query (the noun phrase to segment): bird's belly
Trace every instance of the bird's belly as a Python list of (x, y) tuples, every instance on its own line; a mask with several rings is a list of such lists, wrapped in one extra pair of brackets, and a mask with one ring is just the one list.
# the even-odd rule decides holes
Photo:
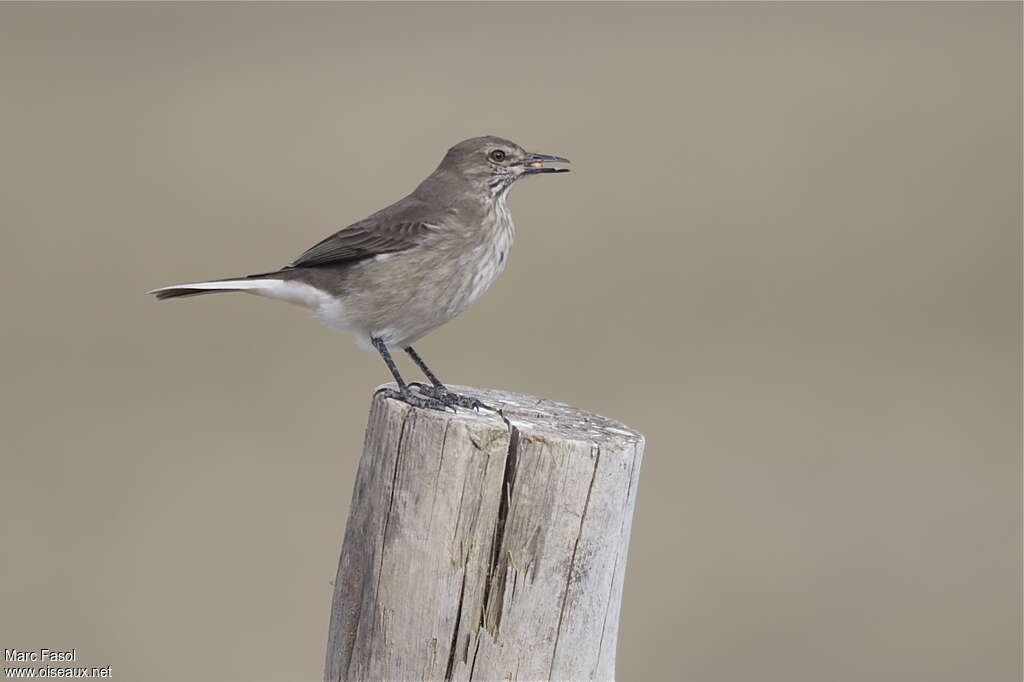
[(443, 314), (449, 320), (467, 309), (485, 293), (503, 269), (504, 262), (499, 262), (497, 258), (491, 258), (482, 260), (476, 263), (469, 263), (458, 269), (444, 284), (447, 292)]
[(508, 245), (503, 248), (483, 248), (454, 256), (442, 253), (397, 254), (367, 266), (365, 275), (376, 283), (357, 301), (347, 301), (346, 308), (360, 316), (357, 326), (365, 331), (367, 335), (382, 338), (388, 346), (401, 347), (409, 345), (466, 310), (486, 291), (504, 268)]
[(483, 259), (460, 263), (453, 267), (440, 267), (422, 283), (404, 308), (402, 317), (407, 320), (405, 335), (417, 339), (439, 326), (451, 320), (466, 310), (484, 294), (503, 269), (503, 263), (499, 263), (494, 259)]

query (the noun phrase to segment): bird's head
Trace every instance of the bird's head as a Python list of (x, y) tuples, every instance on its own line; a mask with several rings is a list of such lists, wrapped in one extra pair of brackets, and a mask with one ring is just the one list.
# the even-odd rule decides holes
[(570, 163), (567, 159), (551, 155), (528, 152), (514, 142), (494, 136), (485, 136), (468, 139), (449, 149), (439, 169), (457, 172), (482, 190), (497, 196), (505, 193), (516, 180), (529, 175), (568, 172), (568, 168), (552, 167), (545, 164), (554, 163)]

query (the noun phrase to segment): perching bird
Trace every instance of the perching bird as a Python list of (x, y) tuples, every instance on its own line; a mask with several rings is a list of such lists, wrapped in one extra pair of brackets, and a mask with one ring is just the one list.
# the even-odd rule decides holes
[[(306, 308), (329, 327), (355, 334), (360, 344), (378, 350), (400, 388), (388, 393), (414, 406), (437, 409), (456, 406), (480, 407), (479, 401), (447, 390), (410, 345), (465, 310), (485, 292), (504, 268), (513, 239), (514, 227), (506, 201), (511, 186), (519, 179), (532, 174), (565, 172), (569, 169), (548, 167), (546, 163), (569, 163), (565, 158), (528, 152), (511, 141), (492, 136), (470, 138), (450, 148), (438, 167), (407, 197), (327, 237), (280, 270), (242, 277), (170, 286), (150, 291), (158, 300), (226, 291), (240, 291), (297, 304)], [(404, 381), (388, 351), (403, 348), (429, 379), (432, 387), (416, 384), (417, 393)]]

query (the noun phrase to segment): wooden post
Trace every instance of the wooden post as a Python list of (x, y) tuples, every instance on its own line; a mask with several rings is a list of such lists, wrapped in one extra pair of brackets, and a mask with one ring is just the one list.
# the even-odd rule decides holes
[(640, 434), (611, 420), (563, 404), (518, 394), (453, 386), (458, 392), (475, 396), (498, 411), (459, 409), (457, 414), (423, 410), (377, 395), (373, 400), (337, 574), (328, 637), (325, 677), (329, 681), (424, 680), (613, 680), (619, 614), (627, 549), (644, 441)]

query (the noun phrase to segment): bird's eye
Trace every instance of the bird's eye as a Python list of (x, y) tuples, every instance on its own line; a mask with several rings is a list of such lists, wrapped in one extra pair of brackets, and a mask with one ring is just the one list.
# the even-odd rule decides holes
[(496, 162), (500, 162), (504, 160), (507, 154), (501, 149), (496, 149), (489, 153), (489, 157), (490, 159)]

